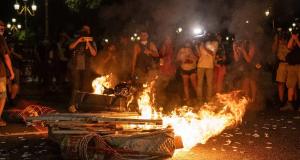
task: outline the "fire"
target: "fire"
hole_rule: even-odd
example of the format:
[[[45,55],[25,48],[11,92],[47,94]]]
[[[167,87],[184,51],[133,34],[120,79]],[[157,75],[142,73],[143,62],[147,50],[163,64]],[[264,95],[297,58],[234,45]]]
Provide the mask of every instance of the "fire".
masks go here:
[[[96,94],[98,94],[102,95],[105,89],[104,87],[109,88],[111,87],[111,79],[112,75],[107,75],[105,76],[99,77],[95,79],[92,83],[92,88],[93,86],[94,92],[92,93]]]
[[[227,127],[233,126],[238,124],[238,123],[242,122],[242,118],[245,112],[245,108],[248,101],[244,97],[239,99],[237,98],[240,92],[241,91],[236,91],[231,93],[222,95],[220,94],[217,95],[218,106],[204,104],[197,113],[193,113],[193,109],[186,106],[175,110],[168,116],[161,117],[163,121],[163,128],[170,126],[174,129],[175,135],[181,136],[183,142],[184,148],[183,150],[188,151],[198,143],[205,144],[210,137],[215,136],[219,134]],[[140,111],[143,119],[155,119],[161,116],[160,112],[156,112],[153,105],[154,100],[151,100],[152,88],[154,84],[152,82],[150,87],[146,88],[138,101]]]
[[[242,121],[242,118],[245,112],[245,107],[247,103],[246,97],[239,100],[234,99],[239,92],[233,92],[229,94],[217,95],[219,103],[225,106],[218,110],[218,107],[210,105],[204,105],[198,113],[193,113],[188,107],[184,107],[176,110],[170,116],[162,118],[164,126],[170,126],[174,129],[174,133],[181,136],[183,142],[184,148],[183,150],[188,151],[198,143],[205,144],[207,140],[211,137],[219,134],[227,127],[235,125]]]
[[[140,118],[143,119],[152,119],[152,118],[156,119],[158,118],[158,114],[155,109],[152,105],[155,100],[154,95],[151,100],[150,95],[151,95],[154,84],[154,82],[152,82],[148,88],[147,84],[144,84],[143,87],[146,87],[143,92],[143,93],[138,100],[139,109],[141,113],[141,114]]]

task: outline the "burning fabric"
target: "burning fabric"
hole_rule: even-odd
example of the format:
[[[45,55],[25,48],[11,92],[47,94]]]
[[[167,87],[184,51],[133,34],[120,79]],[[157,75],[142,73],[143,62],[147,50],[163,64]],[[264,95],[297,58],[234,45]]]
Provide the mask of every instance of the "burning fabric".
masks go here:
[[[94,92],[92,93],[97,94],[103,95],[105,88],[110,88],[111,86],[111,81],[112,75],[108,75],[100,77],[99,77],[95,79],[92,83],[92,88],[93,86]]]

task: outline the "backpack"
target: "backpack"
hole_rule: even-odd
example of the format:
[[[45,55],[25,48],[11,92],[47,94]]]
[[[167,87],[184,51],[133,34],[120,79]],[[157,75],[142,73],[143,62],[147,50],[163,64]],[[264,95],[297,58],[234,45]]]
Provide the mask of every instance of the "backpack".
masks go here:
[[[290,52],[286,55],[286,62],[290,65],[292,66],[300,64],[300,48],[296,48],[298,49],[295,49]]]

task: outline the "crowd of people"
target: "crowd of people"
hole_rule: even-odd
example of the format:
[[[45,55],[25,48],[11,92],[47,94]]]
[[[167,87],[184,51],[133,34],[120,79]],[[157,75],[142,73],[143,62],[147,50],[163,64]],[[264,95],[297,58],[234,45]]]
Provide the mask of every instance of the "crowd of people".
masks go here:
[[[48,87],[52,90],[58,90],[61,84],[70,82],[72,85],[72,89],[69,112],[76,112],[75,101],[75,96],[78,91],[87,92],[92,92],[92,81],[97,77],[108,75],[112,75],[112,86],[122,83],[148,84],[155,81],[156,94],[156,98],[159,105],[163,106],[167,103],[166,96],[166,88],[174,79],[181,82],[183,93],[181,96],[187,105],[190,105],[191,99],[196,100],[199,105],[210,101],[215,94],[222,93],[234,90],[243,90],[251,103],[257,102],[257,81],[262,71],[262,59],[253,36],[245,34],[241,35],[236,35],[234,43],[230,44],[224,45],[224,39],[221,34],[210,32],[204,33],[200,36],[194,37],[182,36],[180,43],[171,35],[166,35],[162,44],[157,46],[156,43],[148,39],[149,33],[145,30],[140,31],[139,35],[140,40],[133,44],[126,35],[120,36],[119,41],[115,43],[105,43],[104,47],[97,45],[96,41],[90,36],[90,27],[86,25],[74,34],[74,38],[70,38],[66,33],[61,33],[58,42],[49,42],[47,37],[40,42],[39,45],[32,50],[32,54],[34,58],[35,71],[38,75],[38,80],[39,86],[44,86]],[[273,53],[278,54],[279,64],[277,71],[276,81],[278,82],[278,90],[280,102],[282,106],[281,110],[294,110],[293,104],[297,99],[297,90],[296,86],[300,75],[300,70],[299,65],[292,65],[286,61],[286,57],[289,53],[298,51],[300,47],[300,43],[298,39],[298,34],[293,34],[289,41],[278,38],[277,33],[272,47]],[[24,72],[20,62],[23,58],[22,54],[15,50],[14,41],[5,40],[3,34],[5,29],[4,23],[0,21],[0,51],[1,55],[0,62],[0,93],[0,115],[1,115],[8,93],[9,104],[13,104],[14,99],[20,90],[21,73]],[[284,92],[285,84],[288,89],[288,101],[284,104]],[[195,92],[196,98],[190,97],[191,92]],[[4,121],[0,118],[0,125],[5,125]]]

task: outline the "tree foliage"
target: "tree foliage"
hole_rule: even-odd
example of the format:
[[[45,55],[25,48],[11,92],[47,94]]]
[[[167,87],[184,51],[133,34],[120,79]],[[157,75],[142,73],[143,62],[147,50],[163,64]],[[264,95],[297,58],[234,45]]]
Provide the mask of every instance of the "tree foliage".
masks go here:
[[[80,12],[85,9],[95,9],[99,7],[101,2],[101,0],[65,0],[65,2],[71,11],[76,12]]]

